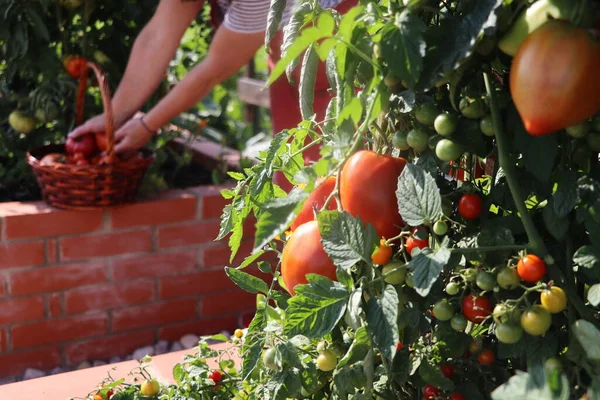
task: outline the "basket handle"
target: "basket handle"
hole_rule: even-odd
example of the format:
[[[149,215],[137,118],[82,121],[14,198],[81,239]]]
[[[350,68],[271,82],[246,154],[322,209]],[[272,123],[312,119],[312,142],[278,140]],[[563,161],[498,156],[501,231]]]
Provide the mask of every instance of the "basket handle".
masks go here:
[[[84,115],[85,92],[86,92],[87,81],[90,69],[94,72],[98,82],[102,99],[106,126],[105,133],[108,140],[106,154],[109,162],[112,163],[114,159],[115,129],[111,98],[108,82],[104,74],[98,65],[88,60],[83,67],[81,73],[78,87],[76,103],[76,124],[79,125],[83,124]]]

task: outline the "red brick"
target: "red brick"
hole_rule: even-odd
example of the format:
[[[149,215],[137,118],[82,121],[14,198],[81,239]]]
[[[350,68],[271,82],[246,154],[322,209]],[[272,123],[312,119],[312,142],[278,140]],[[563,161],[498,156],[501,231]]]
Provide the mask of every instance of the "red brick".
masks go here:
[[[158,244],[159,248],[164,248],[200,244],[212,242],[218,234],[220,226],[220,220],[215,220],[213,221],[203,221],[191,223],[160,227],[158,230]]]
[[[148,302],[154,300],[154,280],[145,279],[111,285],[104,285],[92,286],[71,290],[65,294],[65,302],[66,312],[70,314],[96,310],[107,309],[127,305],[138,304]]]
[[[18,376],[22,375],[27,368],[34,368],[42,370],[49,370],[59,365],[61,360],[61,353],[59,347],[49,347],[32,350],[0,354],[0,378]]]
[[[5,215],[5,227],[6,239],[10,240],[15,239],[38,237],[50,237],[86,233],[96,231],[103,228],[103,215],[102,211],[63,211],[52,208],[41,202],[34,203],[6,203],[0,206],[0,216]]]
[[[256,306],[255,295],[244,291],[240,289],[208,295],[202,297],[201,302],[201,314],[203,317],[217,315],[238,313],[253,310]]]
[[[7,332],[5,328],[0,328],[0,353],[6,351],[8,346],[8,342],[7,344],[8,339]]]
[[[57,251],[57,242],[55,239],[51,239],[46,241],[46,259],[48,264],[53,264],[58,262]]]
[[[161,299],[196,295],[229,289],[236,287],[229,277],[225,273],[223,269],[207,271],[171,277],[165,277],[160,279],[159,290],[159,294]]]
[[[171,275],[195,270],[198,262],[197,250],[186,250],[175,252],[152,254],[130,257],[119,259],[114,259],[112,263],[113,267],[113,276],[116,281],[136,279],[142,277],[149,277]]]
[[[51,317],[55,317],[63,315],[62,297],[62,293],[53,293],[48,296],[48,308],[49,316]]]
[[[173,341],[178,340],[183,336],[187,334],[206,335],[214,334],[224,330],[232,332],[237,326],[237,317],[233,316],[228,316],[226,317],[221,317],[177,324],[165,327],[159,329],[159,339]]]
[[[113,233],[62,238],[60,240],[60,252],[62,261],[75,260],[96,257],[103,257],[128,253],[147,252],[152,249],[152,243],[151,231],[148,229],[141,230]]]
[[[45,261],[44,241],[37,241],[35,242],[0,243],[0,268],[9,268],[44,265]]]
[[[186,299],[184,300],[178,300],[154,304],[115,310],[112,313],[112,325],[113,331],[121,331],[147,327],[159,326],[168,323],[189,320],[196,317],[196,299]]]
[[[100,283],[106,281],[106,275],[103,262],[93,262],[95,263],[76,264],[61,266],[32,269],[32,270],[18,271],[12,272],[9,286],[11,295],[21,295],[34,293],[51,292],[58,291],[85,285]]]
[[[189,194],[181,193],[177,192],[177,194],[171,193],[169,198],[165,198],[154,201],[142,202],[118,208],[111,211],[112,228],[117,229],[138,226],[144,226],[164,224],[178,222],[195,219],[197,211],[197,198]]]
[[[229,259],[231,255],[231,251],[226,241],[219,242],[217,245],[203,249],[202,257],[201,258],[203,266],[208,268],[213,267],[218,267],[229,266],[236,267],[240,265],[246,257],[252,253],[253,245],[253,241],[245,240],[241,244],[239,249],[233,261],[230,264]],[[273,252],[269,252],[258,259],[257,261],[277,261],[277,253]],[[258,263],[256,262],[250,265],[255,267]]]
[[[213,219],[220,218],[222,214],[223,209],[226,205],[231,203],[232,199],[224,199],[219,193],[215,195],[209,195],[202,197],[202,219]]]
[[[6,278],[4,275],[0,275],[0,298],[5,296],[7,292],[6,289]]]
[[[32,297],[4,300],[0,302],[0,325],[35,320],[44,318],[45,312],[44,299],[41,297]]]
[[[43,345],[63,342],[101,335],[107,333],[108,321],[106,313],[96,313],[63,318],[46,320],[39,322],[17,325],[11,328],[12,343],[14,349],[21,349]]]
[[[130,354],[136,349],[146,345],[152,344],[155,340],[155,335],[153,331],[138,332],[123,334],[97,339],[83,341],[67,345],[65,349],[68,365],[75,365],[83,361],[90,360],[106,360],[113,356],[125,356]]]

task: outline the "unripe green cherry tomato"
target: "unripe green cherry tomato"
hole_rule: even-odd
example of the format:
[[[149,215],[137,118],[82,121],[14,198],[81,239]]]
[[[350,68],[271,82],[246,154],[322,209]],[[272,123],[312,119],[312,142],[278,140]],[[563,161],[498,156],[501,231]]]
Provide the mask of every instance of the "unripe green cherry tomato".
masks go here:
[[[455,282],[450,282],[446,285],[445,290],[448,295],[449,295],[453,296],[459,293],[460,289],[460,286]]]
[[[262,359],[265,366],[269,369],[273,371],[277,371],[279,369],[275,360],[276,356],[276,349],[274,348],[268,348],[263,354],[263,355]]]
[[[337,358],[334,353],[329,350],[326,350],[318,356],[316,362],[317,366],[320,370],[325,372],[330,371],[336,368],[337,362]]]
[[[493,317],[494,321],[498,324],[503,323],[517,323],[520,321],[521,311],[516,307],[511,307],[504,303],[498,303],[494,308],[493,313]]]
[[[471,282],[472,283],[476,281],[477,273],[477,272],[475,269],[471,268],[467,268],[462,271],[462,272],[467,282]]]
[[[435,149],[436,155],[440,160],[445,161],[451,161],[455,160],[460,157],[463,153],[462,147],[458,144],[448,139],[441,139],[437,144]]]
[[[464,315],[460,314],[455,314],[452,318],[450,322],[452,328],[457,331],[462,332],[466,329],[468,322]]]
[[[541,336],[550,328],[551,324],[551,316],[550,312],[540,305],[535,305],[524,311],[521,317],[521,325],[524,330],[528,333],[533,336]]]
[[[429,136],[423,130],[414,129],[408,132],[407,138],[407,142],[409,146],[418,152],[421,152],[427,149],[428,147]]]
[[[523,329],[518,325],[514,323],[502,323],[496,325],[495,335],[500,342],[508,344],[513,344],[518,342],[521,338],[523,334]]]
[[[510,290],[514,289],[518,287],[520,283],[520,278],[517,272],[514,268],[505,267],[500,270],[497,275],[496,279],[499,286],[504,289]]]
[[[488,115],[484,116],[480,121],[480,129],[484,135],[491,137],[496,135],[494,130],[492,116],[488,114]]]
[[[446,113],[441,113],[435,118],[434,123],[434,128],[437,133],[442,136],[447,137],[452,135],[456,130],[458,122],[458,118],[454,114]]]
[[[407,273],[407,268],[400,268],[388,276],[384,279],[387,283],[395,285],[404,283]],[[404,263],[399,261],[395,261],[388,264],[383,267],[382,272],[384,275],[388,272],[404,265]]]
[[[600,152],[600,133],[598,132],[590,132],[586,137],[586,141],[590,149],[595,152]]]
[[[492,290],[495,286],[496,280],[493,275],[492,273],[485,271],[481,271],[477,274],[476,279],[476,283],[479,288],[486,291]]]
[[[424,124],[422,125],[430,126],[434,125],[434,121],[439,114],[439,110],[435,106],[433,103],[428,102],[420,105],[415,110],[415,117],[419,123]]]
[[[448,321],[454,316],[455,312],[454,306],[446,299],[442,299],[434,304],[433,309],[433,313],[436,318],[441,321]]]
[[[398,131],[394,134],[392,138],[392,142],[394,146],[395,147],[400,150],[408,150],[410,147],[407,141],[407,133]]]
[[[588,134],[591,129],[591,124],[587,121],[586,121],[579,124],[572,126],[567,127],[566,130],[569,135],[575,138],[580,138],[584,137]]]
[[[388,87],[393,87],[402,82],[401,81],[401,80],[390,71],[386,76],[384,79],[384,84]]]
[[[470,119],[478,119],[483,117],[486,113],[486,105],[483,99],[480,98],[472,100],[463,97],[459,103],[459,108],[463,116]]]
[[[447,223],[443,221],[439,220],[440,221],[436,221],[433,226],[433,232],[437,235],[444,235],[447,233],[448,227]]]

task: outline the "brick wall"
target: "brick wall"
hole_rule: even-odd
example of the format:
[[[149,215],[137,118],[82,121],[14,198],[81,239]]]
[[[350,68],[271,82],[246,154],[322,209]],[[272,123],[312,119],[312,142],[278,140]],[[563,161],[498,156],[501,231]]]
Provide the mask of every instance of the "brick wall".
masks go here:
[[[61,211],[49,207],[42,203],[0,203],[0,378],[19,375],[28,367],[48,369],[58,366],[72,366],[84,360],[103,360],[128,354],[138,347],[163,339],[174,340],[187,333],[212,334],[224,329],[231,331],[241,325],[241,318],[247,318],[254,308],[254,296],[237,288],[224,273],[223,266],[228,265],[229,252],[226,241],[214,242],[219,228],[219,218],[225,202],[218,193],[222,187],[208,186],[181,191],[171,191],[157,199],[112,210],[83,212]],[[252,242],[249,237],[244,243],[236,264],[251,250]]]

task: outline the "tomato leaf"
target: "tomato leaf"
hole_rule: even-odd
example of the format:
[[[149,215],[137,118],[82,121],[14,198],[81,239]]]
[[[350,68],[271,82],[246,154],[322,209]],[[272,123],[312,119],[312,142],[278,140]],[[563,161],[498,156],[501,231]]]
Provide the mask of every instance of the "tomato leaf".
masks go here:
[[[391,378],[396,384],[401,385],[407,382],[410,372],[410,368],[409,351],[408,347],[405,347],[398,351],[397,351],[392,361]]]
[[[555,335],[551,332],[547,332],[542,339],[538,337],[534,337],[529,335],[524,335],[523,340],[526,353],[527,362],[529,366],[542,363],[547,359],[554,356],[558,351],[558,341]]]
[[[565,400],[569,399],[569,383],[567,378],[564,374],[561,376],[562,390],[560,393],[554,393],[546,381],[541,387],[530,374],[517,370],[516,374],[505,383],[494,390],[491,394],[492,400],[538,400],[542,399],[553,400]]]
[[[409,88],[413,89],[420,76],[423,66],[423,57],[425,56],[426,46],[424,35],[426,27],[419,17],[407,8],[395,17],[395,24],[384,32],[381,44],[382,54],[393,73],[407,84]]]
[[[411,226],[416,226],[433,223],[442,216],[441,197],[434,178],[426,172],[423,168],[413,164],[407,164],[398,180],[398,185],[396,194],[398,201],[398,210],[404,221]]]
[[[476,247],[490,247],[508,245],[513,245],[515,242],[511,230],[505,227],[499,225],[497,226],[491,226],[482,230],[476,237]],[[477,254],[484,260],[492,264],[502,263],[512,253],[509,251],[489,251],[485,253],[481,252]]]
[[[576,251],[573,257],[573,262],[580,267],[580,271],[584,274],[591,279],[600,279],[600,250],[593,246],[587,245],[583,246]]]
[[[392,360],[395,354],[399,336],[397,323],[398,311],[398,295],[393,285],[387,285],[382,294],[381,298],[371,297],[368,302],[365,310],[368,323],[367,328],[376,345],[381,352],[387,359]]]
[[[349,294],[347,289],[339,283],[322,276],[314,274],[307,274],[308,284],[299,285],[295,286],[296,295],[289,300],[284,330],[288,336],[302,335],[312,338],[320,338],[331,332],[344,315]]]
[[[358,330],[362,323],[361,318],[362,291],[361,287],[354,289],[350,295],[347,307],[345,318],[346,323],[353,329]]]
[[[354,364],[354,363],[364,359],[371,348],[372,345],[366,327],[362,326],[356,330],[354,339],[347,352],[341,360],[339,361],[338,366],[340,368],[348,364]]]
[[[280,198],[276,198],[264,205],[265,210],[260,216],[256,226],[256,234],[254,246],[254,252],[260,249],[287,229],[297,214],[308,197],[308,193],[296,188],[292,190],[287,197]]]
[[[585,350],[587,359],[595,361],[600,361],[600,330],[591,323],[584,320],[578,320],[573,325],[572,332]]]
[[[360,217],[356,219],[346,212],[329,211],[325,211],[318,214],[317,219],[324,249],[335,265],[343,269],[348,270],[358,262],[363,261],[372,266],[371,254],[378,243],[378,235],[374,228],[371,224],[363,224]]]
[[[565,239],[569,231],[570,224],[569,219],[566,215],[560,216],[556,213],[556,208],[554,205],[554,199],[551,199],[549,203],[543,210],[543,219],[547,229],[554,238],[559,241]]]
[[[283,29],[283,43],[281,48],[282,54],[286,53],[288,49],[297,39],[305,22],[305,18],[312,10],[311,2],[304,2],[299,6],[298,6],[288,22]],[[288,79],[290,83],[294,83],[292,77],[292,73],[297,65],[297,58],[295,58],[287,64],[286,73]]]
[[[248,331],[241,350],[242,356],[242,375],[243,379],[248,379],[250,375],[257,365],[263,349],[266,338],[263,331],[267,325],[267,321],[265,313],[265,309],[258,309],[253,319],[248,328]]]
[[[269,289],[264,281],[256,277],[244,272],[234,268],[225,267],[225,271],[228,276],[237,286],[246,291],[255,294],[261,292],[267,295]]]
[[[299,396],[302,385],[300,374],[300,370],[296,368],[287,368],[280,372],[275,373],[272,379],[269,379],[264,385],[263,393],[257,392],[258,398],[271,399],[280,400],[278,399],[296,398]]]
[[[268,45],[275,35],[278,30],[281,23],[281,20],[287,4],[287,0],[271,0],[270,7],[267,20],[267,26],[265,40],[266,45]]]
[[[413,271],[413,278],[415,285],[414,289],[420,296],[424,297],[428,295],[433,285],[437,280],[443,268],[448,262],[450,260],[451,254],[450,250],[446,247],[442,247],[433,253],[429,250],[425,250],[417,254],[409,263],[407,267]]]
[[[285,130],[275,135],[269,146],[264,162],[260,165],[256,166],[256,174],[251,183],[251,194],[256,195],[262,191],[265,184],[268,182],[272,181],[276,157],[286,149],[287,142],[290,137],[293,130]]]
[[[577,204],[579,201],[579,194],[577,182],[577,175],[575,171],[561,171],[559,174],[557,189],[553,197],[554,201],[553,204],[554,210],[557,216],[562,217],[566,216]]]
[[[595,307],[597,307],[600,303],[600,284],[596,284],[592,286],[591,286],[588,291],[587,300]]]
[[[438,365],[437,365],[430,360],[424,360],[426,361],[421,363],[419,369],[418,368],[419,375],[425,382],[438,388],[444,390],[452,390],[454,387],[454,383],[449,379],[444,376]]]
[[[310,119],[314,114],[313,106],[315,85],[319,59],[313,43],[308,48],[304,56],[301,71],[299,89],[300,96],[299,96],[301,116],[305,120]]]

